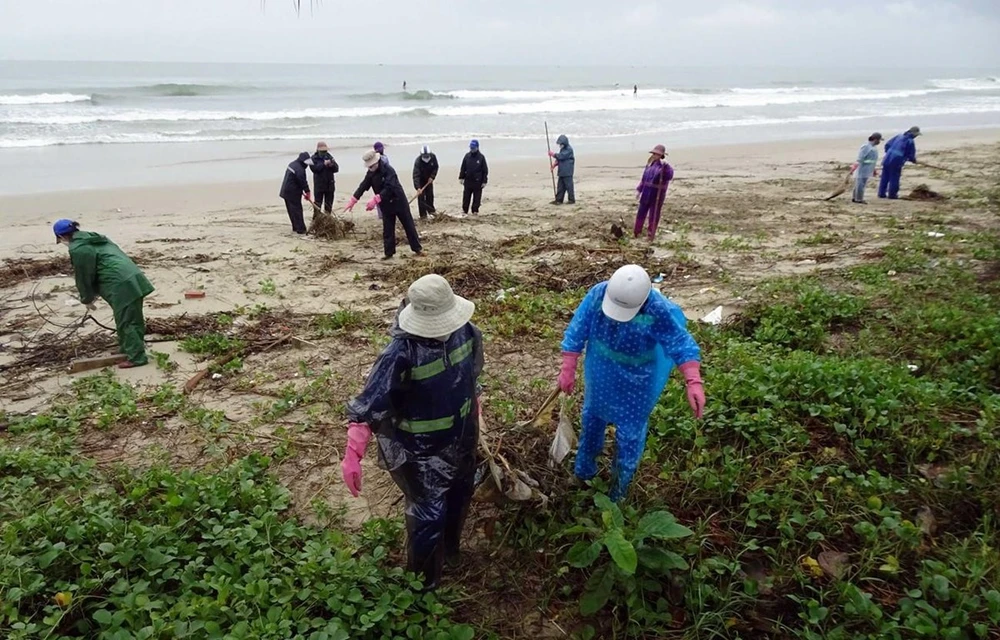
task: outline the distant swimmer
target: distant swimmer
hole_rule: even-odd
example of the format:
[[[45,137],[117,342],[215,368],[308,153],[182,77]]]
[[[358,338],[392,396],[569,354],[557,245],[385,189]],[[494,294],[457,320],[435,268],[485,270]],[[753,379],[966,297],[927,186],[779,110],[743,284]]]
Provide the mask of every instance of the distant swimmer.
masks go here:
[[[634,85],[634,89],[633,94],[636,98],[638,93],[638,89],[637,85]]]
[[[402,86],[403,91],[405,92],[407,89],[407,83],[404,79]]]

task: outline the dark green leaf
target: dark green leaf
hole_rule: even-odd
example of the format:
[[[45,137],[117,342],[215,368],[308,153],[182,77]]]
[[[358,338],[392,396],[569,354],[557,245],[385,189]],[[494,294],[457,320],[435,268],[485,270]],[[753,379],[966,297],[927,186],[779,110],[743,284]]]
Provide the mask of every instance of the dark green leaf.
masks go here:
[[[574,568],[584,568],[590,566],[599,556],[603,545],[599,541],[591,542],[582,541],[575,544],[570,550],[567,556],[567,560]]]
[[[655,548],[643,547],[637,550],[638,560],[641,565],[656,571],[681,570],[687,570],[689,566],[686,560],[678,554],[663,549]]]
[[[93,619],[101,625],[104,626],[110,626],[112,622],[112,614],[106,609],[99,609],[92,614]]]
[[[615,529],[608,532],[604,538],[604,543],[615,562],[622,571],[629,575],[634,574],[637,567],[637,555],[632,543],[625,539],[620,530]]]
[[[638,528],[638,533],[641,538],[650,537],[660,539],[674,539],[686,537],[693,535],[693,531],[677,523],[673,515],[665,511],[658,511],[645,515],[640,521]]]
[[[593,615],[604,607],[607,603],[614,585],[614,575],[612,567],[610,565],[603,568],[588,581],[588,587],[581,598],[580,603],[580,611],[582,615],[587,616]]]

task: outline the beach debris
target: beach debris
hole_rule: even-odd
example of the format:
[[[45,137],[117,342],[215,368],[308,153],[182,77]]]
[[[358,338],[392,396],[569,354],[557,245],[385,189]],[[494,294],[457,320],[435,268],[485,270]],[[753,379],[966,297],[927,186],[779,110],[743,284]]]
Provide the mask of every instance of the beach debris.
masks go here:
[[[914,364],[908,364],[907,367],[910,372],[915,372],[919,370],[919,366]]]
[[[221,373],[215,373],[211,375],[212,380],[219,380],[223,377]]]
[[[888,271],[887,272],[887,276],[892,277],[897,275],[897,272],[894,270],[890,270]]]
[[[907,200],[928,201],[942,201],[947,200],[947,196],[944,195],[932,190],[925,184],[921,184],[914,188],[909,195],[903,198]]]
[[[813,259],[805,259],[794,263],[798,266],[802,266],[811,265],[817,264],[817,260]]]
[[[836,579],[842,578],[848,566],[849,557],[847,553],[836,551],[823,551],[817,557],[817,562],[820,568],[827,574]]]
[[[718,306],[699,320],[702,322],[711,325],[719,325],[723,319],[723,306]]]
[[[916,518],[916,522],[923,533],[928,536],[933,536],[937,527],[937,522],[933,512],[929,506],[925,505],[919,509]]]
[[[126,356],[122,354],[115,354],[115,355],[73,360],[70,364],[68,369],[69,373],[77,373],[105,367],[115,365],[126,360]]]
[[[196,290],[193,290],[184,292],[184,297],[187,299],[196,299],[203,298],[207,295],[204,291]]]
[[[610,232],[612,236],[616,239],[621,239],[624,235],[624,231],[621,225],[616,224],[612,224]]]
[[[308,231],[308,233],[318,238],[333,240],[345,239],[347,235],[355,230],[355,223],[350,220],[345,220],[334,214],[322,211],[317,207],[314,212]]]
[[[926,235],[931,238],[941,238],[945,237],[945,234],[943,233],[931,231],[926,233]]]
[[[560,464],[570,452],[577,445],[577,436],[572,424],[571,416],[569,408],[570,399],[564,397],[560,405],[559,419],[556,432],[549,450],[549,466],[554,467]]]
[[[665,278],[665,274],[663,273],[659,273],[659,274],[653,277],[652,280],[653,283],[661,283],[663,282]]]

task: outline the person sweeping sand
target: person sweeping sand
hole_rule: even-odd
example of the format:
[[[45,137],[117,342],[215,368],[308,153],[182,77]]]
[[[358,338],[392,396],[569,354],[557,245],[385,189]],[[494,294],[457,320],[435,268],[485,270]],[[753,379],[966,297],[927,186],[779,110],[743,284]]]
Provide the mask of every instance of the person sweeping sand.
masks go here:
[[[366,205],[366,210],[371,211],[380,206],[382,215],[383,229],[384,259],[390,259],[395,255],[396,245],[395,224],[398,217],[402,225],[411,249],[415,255],[422,255],[422,248],[405,193],[395,170],[387,163],[381,161],[381,155],[373,150],[365,153],[362,159],[368,170],[364,178],[345,208],[345,212],[350,212],[365,192],[371,189],[375,195]]]

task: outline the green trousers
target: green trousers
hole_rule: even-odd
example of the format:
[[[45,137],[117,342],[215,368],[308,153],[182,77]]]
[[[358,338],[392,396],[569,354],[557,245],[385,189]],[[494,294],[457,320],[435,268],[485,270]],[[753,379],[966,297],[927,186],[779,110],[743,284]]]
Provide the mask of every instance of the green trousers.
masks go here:
[[[143,299],[141,298],[131,303],[118,307],[113,307],[114,318],[116,325],[118,342],[121,353],[127,357],[128,361],[136,365],[145,365],[148,361],[144,346],[145,324],[143,314]]]

